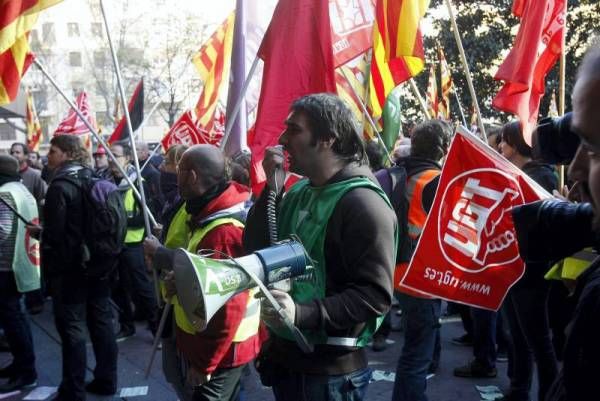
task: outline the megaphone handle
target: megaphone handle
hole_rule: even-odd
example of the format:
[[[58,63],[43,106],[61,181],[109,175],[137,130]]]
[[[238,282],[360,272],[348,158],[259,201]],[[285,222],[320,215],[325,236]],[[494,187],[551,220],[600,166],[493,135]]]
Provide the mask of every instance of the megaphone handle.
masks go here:
[[[237,266],[241,268],[257,285],[266,298],[277,312],[282,321],[291,332],[297,344],[302,351],[306,353],[312,353],[314,349],[313,345],[309,343],[303,334],[283,312],[282,308],[277,301],[271,294],[268,289],[254,273],[240,264],[236,262]]]
[[[157,350],[158,349],[158,345],[161,339],[162,335],[166,322],[168,316],[172,307],[172,297],[167,300],[167,301],[160,319],[159,325],[155,334],[151,355],[148,365],[145,372],[145,379],[148,379],[153,363],[154,358]]]

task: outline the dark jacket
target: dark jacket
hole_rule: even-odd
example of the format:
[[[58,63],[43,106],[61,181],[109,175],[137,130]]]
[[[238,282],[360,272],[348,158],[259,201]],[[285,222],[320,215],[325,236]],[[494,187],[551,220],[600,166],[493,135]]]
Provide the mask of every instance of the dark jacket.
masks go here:
[[[325,298],[305,304],[296,304],[295,324],[301,329],[323,329],[331,336],[354,337],[362,330],[362,323],[375,316],[384,315],[390,307],[392,296],[392,278],[395,261],[394,234],[396,219],[393,211],[377,193],[368,188],[356,188],[345,194],[339,201],[327,225],[324,249],[327,270]],[[348,373],[367,366],[367,357],[363,348],[317,345],[313,353],[305,354],[293,343],[274,336],[267,356],[272,359],[275,365],[297,372],[333,375]],[[250,211],[244,233],[244,246],[248,252],[269,246],[266,213],[267,193],[265,189]],[[377,183],[367,166],[359,166],[353,163],[346,166],[327,182],[332,183],[356,177],[366,177]]]
[[[523,172],[524,172],[541,186],[550,193],[554,190],[558,188],[558,180],[553,167],[550,165],[537,161],[530,161],[522,167]],[[522,277],[514,286],[516,288],[527,288],[536,287],[540,285],[547,284],[544,279],[544,275],[550,268],[552,264],[545,262],[539,262],[537,263],[526,263],[525,271]]]
[[[57,169],[47,191],[44,211],[44,220],[41,245],[42,260],[46,277],[53,277],[78,273],[83,274],[82,250],[83,244],[83,231],[84,217],[82,192],[76,185],[64,178],[76,180],[80,170],[85,169],[85,174],[93,175],[92,170],[75,163],[67,162]]]
[[[160,172],[153,164],[151,160],[141,172],[142,177],[145,181],[147,189],[146,195],[149,208],[155,217],[160,219],[162,213],[165,200],[160,188]],[[144,161],[140,161],[140,167],[146,162]]]
[[[575,401],[596,399],[592,395],[597,393],[597,382],[599,375],[598,363],[600,356],[600,258],[597,258],[587,270],[578,278],[576,289],[573,296],[577,302],[573,316],[566,330],[566,341],[563,356],[563,367],[551,390],[546,399],[548,401]]]

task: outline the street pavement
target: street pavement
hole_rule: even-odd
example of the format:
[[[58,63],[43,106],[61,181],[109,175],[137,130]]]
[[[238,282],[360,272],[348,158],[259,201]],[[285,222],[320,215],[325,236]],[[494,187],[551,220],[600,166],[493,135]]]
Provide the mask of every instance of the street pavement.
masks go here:
[[[119,343],[119,357],[118,366],[119,390],[114,397],[101,397],[88,394],[88,401],[112,400],[117,399],[137,401],[176,401],[177,397],[165,380],[162,373],[160,351],[158,352],[149,378],[145,379],[144,374],[151,352],[152,338],[150,332],[145,329],[145,324],[139,323],[135,336]],[[495,379],[475,379],[455,378],[452,374],[453,368],[467,363],[472,357],[472,348],[452,344],[450,340],[463,334],[462,325],[457,317],[443,318],[441,331],[442,351],[440,366],[435,375],[429,379],[427,393],[430,401],[478,401],[483,399],[475,386],[495,386],[502,390],[506,390],[509,383],[506,375],[507,363],[497,363],[498,375]],[[59,339],[50,310],[52,304],[47,301],[44,313],[31,317],[38,374],[38,386],[46,386],[55,387],[59,385],[61,376],[61,356]],[[368,389],[366,400],[381,401],[391,401],[395,368],[402,342],[402,332],[392,332],[387,349],[382,352],[374,352],[369,348],[369,363],[374,372],[373,380]],[[243,401],[269,401],[274,399],[270,389],[262,386],[254,369],[250,367],[243,378]],[[26,398],[32,391],[28,390],[8,397],[0,396],[0,400],[14,401]],[[94,360],[91,344],[88,344],[88,380],[91,380]],[[10,354],[0,352],[0,366],[6,365],[10,359]],[[393,309],[394,325],[398,325],[399,318]],[[138,396],[126,395],[136,391],[147,394]],[[532,393],[532,399],[538,398]]]

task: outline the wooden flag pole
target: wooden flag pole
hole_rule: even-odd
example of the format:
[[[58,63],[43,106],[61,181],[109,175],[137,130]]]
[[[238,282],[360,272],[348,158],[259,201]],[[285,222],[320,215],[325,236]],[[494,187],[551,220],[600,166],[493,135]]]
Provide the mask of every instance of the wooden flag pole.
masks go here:
[[[454,36],[460,53],[461,59],[467,80],[469,89],[477,115],[480,132],[481,139],[485,142],[487,142],[485,130],[479,106],[473,84],[471,75],[464,50],[458,29],[450,0],[445,0],[448,10],[452,25]]]
[[[152,228],[150,223],[145,193],[143,186],[141,171],[134,138],[128,107],[124,107],[124,113],[129,134],[129,139],[135,167],[141,200],[144,222],[147,236],[152,235]],[[116,76],[122,105],[127,105],[121,74],[120,68],[115,49],[112,40],[109,26],[104,6],[104,0],[100,0],[99,3],[106,31]],[[152,269],[153,278],[156,301],[160,306],[161,300],[157,273],[155,269]]]
[[[390,152],[387,148],[380,135],[376,125],[368,111],[363,101],[358,94],[355,89],[352,85],[350,80],[347,75],[346,71],[342,67],[341,71],[345,79],[352,91],[354,95],[358,101],[362,111],[366,117],[381,145],[386,154],[388,159],[392,166],[395,164],[391,157]]]
[[[137,199],[141,201],[141,196],[133,182],[127,175],[123,168],[120,166],[110,148],[102,138],[96,131],[78,108],[59,86],[42,65],[38,58],[34,58],[33,62],[36,66],[55,88],[60,95],[64,98],[67,103],[71,108],[83,122],[99,144],[101,146],[103,146],[106,151],[108,156],[113,162],[125,179],[128,184],[132,189]],[[156,225],[156,221],[148,208],[144,205],[147,210],[148,215],[154,225]]]

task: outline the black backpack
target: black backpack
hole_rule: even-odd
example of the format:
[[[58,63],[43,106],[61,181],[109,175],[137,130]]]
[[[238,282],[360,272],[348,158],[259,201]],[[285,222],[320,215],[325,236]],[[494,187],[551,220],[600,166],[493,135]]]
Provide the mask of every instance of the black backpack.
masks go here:
[[[72,175],[63,178],[80,188],[82,192],[83,212],[83,259],[86,269],[86,276],[94,278],[102,278],[111,273],[117,264],[119,255],[123,249],[127,228],[127,217],[122,197],[116,185],[110,181],[94,176],[89,169],[79,169],[75,179]]]
[[[386,169],[391,182],[391,189],[389,198],[396,215],[398,224],[398,236],[399,240],[396,258],[396,263],[408,263],[411,259],[417,244],[418,239],[413,239],[409,236],[408,227],[409,200],[407,193],[407,182],[409,178],[406,168],[400,164]],[[426,168],[411,170],[411,175],[417,174],[422,171],[426,170]]]

